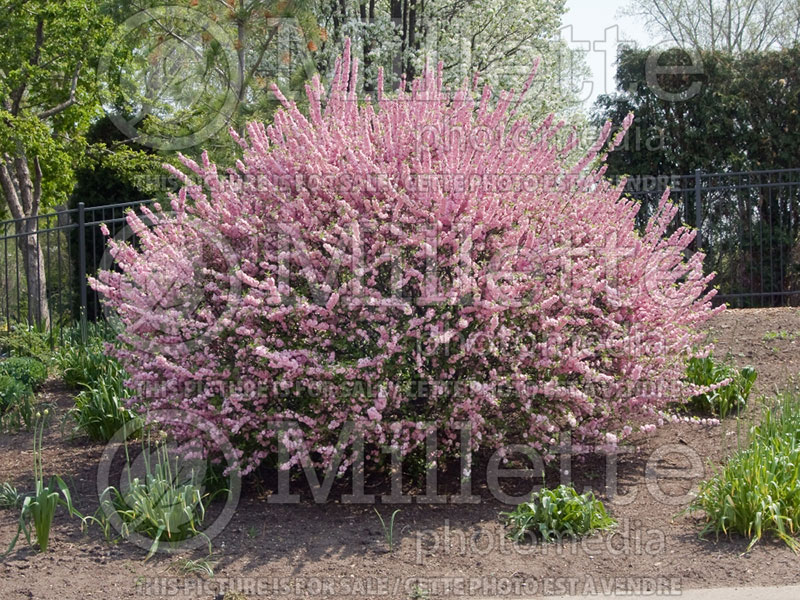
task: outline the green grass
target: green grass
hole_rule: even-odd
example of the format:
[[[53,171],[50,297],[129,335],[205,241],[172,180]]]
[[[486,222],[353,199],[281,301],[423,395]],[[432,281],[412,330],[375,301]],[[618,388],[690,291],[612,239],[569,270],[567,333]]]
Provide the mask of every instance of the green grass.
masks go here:
[[[110,371],[116,371],[119,367],[117,361],[110,357],[101,343],[93,341],[86,345],[68,345],[61,349],[56,356],[56,363],[66,384],[73,388],[79,388],[84,385],[88,385],[104,376]]]
[[[757,377],[756,371],[750,367],[739,369],[727,364],[717,362],[710,356],[703,358],[692,357],[687,364],[686,378],[687,382],[702,386],[719,386],[714,389],[692,397],[688,403],[689,408],[695,411],[723,418],[731,414],[738,413],[746,406],[753,385]],[[720,386],[725,380],[729,380],[728,384]]]
[[[179,558],[172,562],[169,569],[184,577],[191,574],[204,576],[213,579],[214,575],[213,563],[211,562],[210,558],[193,559]]]
[[[133,423],[132,429],[139,427],[134,423],[138,418],[135,413],[127,408],[126,401],[132,395],[125,385],[128,375],[116,359],[108,355],[104,344],[109,340],[96,335],[90,336],[86,344],[79,341],[74,333],[67,341],[56,357],[56,363],[66,383],[71,387],[82,390],[76,396],[74,405],[67,413],[74,425],[73,433],[83,433],[95,442],[107,442],[125,425]]]
[[[796,552],[800,549],[800,452],[800,393],[796,391],[781,395],[765,410],[760,424],[752,429],[748,446],[738,450],[712,478],[701,485],[698,495],[688,508],[689,512],[703,511],[706,520],[701,536],[737,533],[749,539],[748,552],[764,535],[772,535],[783,541]]]
[[[509,535],[515,542],[538,539],[547,542],[561,539],[566,536],[575,538],[596,531],[610,529],[616,525],[616,521],[608,515],[604,506],[591,492],[580,494],[571,486],[561,485],[554,489],[543,489],[532,494],[530,501],[519,504],[512,512],[500,513],[510,531]]]
[[[93,441],[100,442],[107,442],[111,440],[116,432],[121,430],[123,426],[134,423],[133,429],[138,428],[135,424],[138,418],[134,412],[127,408],[126,401],[131,395],[124,385],[125,374],[120,367],[117,372],[108,372],[94,381],[90,384],[83,384],[84,389],[76,396],[74,405],[68,412],[68,416],[75,424],[74,431],[83,433]]]

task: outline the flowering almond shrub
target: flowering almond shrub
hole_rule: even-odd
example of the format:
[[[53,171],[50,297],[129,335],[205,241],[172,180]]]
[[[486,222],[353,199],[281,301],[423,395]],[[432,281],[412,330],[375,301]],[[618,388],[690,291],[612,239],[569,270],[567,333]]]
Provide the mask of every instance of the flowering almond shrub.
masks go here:
[[[514,115],[521,97],[504,92],[494,104],[487,88],[476,102],[468,86],[450,95],[441,88],[441,71],[430,70],[394,96],[384,95],[380,79],[375,104],[356,96],[357,63],[345,48],[326,98],[318,78],[308,88],[308,116],[274,90],[284,107],[269,126],[252,122],[244,139],[232,134],[243,149],[242,159],[223,176],[205,156],[200,164],[184,159],[194,178],[173,170],[186,183],[167,211],[159,207],[127,218],[137,243],[108,240],[118,270],[101,272],[93,284],[124,324],[120,354],[142,407],[193,410],[228,432],[246,473],[268,458],[286,468],[296,464],[336,465],[337,446],[347,449],[340,471],[350,463],[361,438],[369,459],[385,460],[389,449],[406,456],[435,426],[442,452],[455,449],[465,435],[471,449],[523,442],[544,453],[568,430],[577,446],[613,446],[635,428],[647,430],[668,403],[687,399],[698,391],[683,381],[686,358],[706,351],[699,328],[714,312],[700,254],[683,257],[695,233],[683,228],[665,235],[677,209],[665,199],[643,235],[634,230],[637,205],[602,178],[604,153],[618,142],[607,127],[589,153],[578,162],[565,158],[578,146],[576,137],[558,144],[562,126],[550,118],[537,126]]]

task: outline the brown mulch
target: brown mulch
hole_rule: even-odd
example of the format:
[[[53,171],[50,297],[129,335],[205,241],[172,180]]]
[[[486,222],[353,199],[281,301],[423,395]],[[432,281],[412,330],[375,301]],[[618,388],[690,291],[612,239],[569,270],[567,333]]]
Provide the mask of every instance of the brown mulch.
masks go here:
[[[759,413],[754,400],[741,423],[732,418],[715,427],[681,424],[664,426],[648,437],[643,436],[618,460],[617,497],[599,493],[620,525],[615,533],[589,536],[584,542],[515,547],[507,538],[497,513],[510,508],[490,497],[482,473],[486,463],[479,463],[471,491],[482,498],[477,504],[427,504],[416,502],[400,506],[377,505],[386,519],[396,507],[395,550],[388,552],[373,504],[349,505],[341,502],[347,486],[337,484],[328,503],[316,506],[305,498],[296,506],[266,502],[275,487],[270,479],[247,479],[234,519],[213,542],[214,580],[177,574],[175,557],[160,555],[144,563],[144,551],[123,541],[109,544],[96,526],[82,534],[78,522],[61,511],[56,517],[49,551],[38,555],[23,542],[0,564],[0,600],[51,599],[216,598],[230,586],[241,588],[247,598],[413,598],[415,585],[432,591],[429,597],[515,597],[603,591],[604,586],[659,588],[662,594],[688,588],[800,584],[800,559],[784,545],[764,539],[747,555],[743,538],[699,540],[700,517],[677,514],[686,506],[687,493],[700,478],[709,476],[735,447],[748,421]],[[716,318],[709,333],[716,343],[715,355],[759,370],[754,397],[786,387],[800,371],[800,308],[729,310]],[[97,509],[96,467],[103,447],[69,435],[69,427],[59,420],[71,403],[71,392],[51,380],[39,399],[57,405],[56,415],[44,439],[44,465],[47,473],[58,473],[70,483],[80,510],[89,515]],[[30,433],[0,435],[0,481],[11,481],[23,490],[31,485],[32,446]],[[603,492],[608,469],[602,457],[565,465],[578,490],[589,487]],[[17,512],[0,509],[0,550],[4,550],[16,530]],[[183,558],[203,558],[204,551],[188,552]],[[525,481],[506,488],[508,492],[524,489]],[[444,474],[442,486],[459,486]],[[376,493],[373,489],[368,478],[367,493]]]

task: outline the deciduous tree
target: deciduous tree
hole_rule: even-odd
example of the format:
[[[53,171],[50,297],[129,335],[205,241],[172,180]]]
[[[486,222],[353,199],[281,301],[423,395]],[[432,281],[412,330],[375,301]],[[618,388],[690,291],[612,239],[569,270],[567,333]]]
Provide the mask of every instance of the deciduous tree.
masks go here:
[[[110,27],[109,19],[101,14],[97,3],[89,0],[65,0],[58,2],[43,0],[1,0],[0,7],[3,17],[3,27],[0,36],[0,183],[5,203],[16,224],[17,243],[22,256],[27,285],[29,321],[45,325],[49,323],[46,281],[42,252],[36,233],[40,208],[63,201],[72,188],[74,168],[85,150],[84,133],[101,108],[96,86],[94,60]]]

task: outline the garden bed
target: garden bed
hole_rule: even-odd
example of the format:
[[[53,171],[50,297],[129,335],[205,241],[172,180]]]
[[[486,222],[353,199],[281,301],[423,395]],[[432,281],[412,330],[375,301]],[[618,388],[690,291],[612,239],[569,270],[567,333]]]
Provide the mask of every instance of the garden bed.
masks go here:
[[[109,600],[140,597],[213,598],[231,586],[241,588],[247,598],[269,597],[392,598],[425,597],[424,590],[431,589],[430,597],[521,597],[618,588],[655,588],[663,593],[701,587],[798,584],[798,556],[783,544],[765,538],[746,555],[747,539],[698,540],[700,517],[677,515],[687,504],[663,501],[683,495],[701,478],[708,477],[734,448],[747,426],[730,417],[717,427],[670,423],[648,436],[633,438],[638,451],[625,454],[618,460],[618,501],[600,495],[619,524],[614,534],[597,534],[578,542],[516,547],[507,539],[498,513],[509,508],[491,497],[485,485],[485,463],[477,464],[471,492],[482,497],[477,504],[427,504],[415,502],[400,506],[376,506],[385,519],[397,508],[393,552],[388,551],[374,505],[345,505],[340,500],[348,485],[336,485],[327,504],[317,506],[305,498],[298,504],[269,504],[266,499],[274,490],[271,480],[246,479],[239,506],[230,524],[213,541],[214,579],[180,575],[178,556],[158,555],[143,563],[145,551],[124,542],[109,544],[96,526],[81,534],[78,521],[59,511],[48,552],[39,555],[22,542],[0,566],[0,598],[73,599],[98,598]],[[755,309],[728,311],[714,319],[711,332],[719,359],[729,353],[733,364],[754,366],[759,374],[745,419],[758,415],[756,397],[786,386],[800,370],[800,309]],[[73,393],[51,380],[39,398],[56,404],[56,417],[45,435],[43,457],[45,473],[59,474],[71,485],[78,510],[89,515],[97,508],[96,466],[104,447],[69,437],[60,420],[72,402]],[[31,486],[32,434],[0,435],[0,481],[11,481],[23,490]],[[588,486],[601,491],[606,477],[606,462],[601,458],[572,462],[569,476],[579,491]],[[16,531],[17,512],[0,509],[0,549],[4,550]],[[700,459],[700,469],[686,478],[690,458]],[[458,482],[443,475],[441,486],[457,490]],[[202,559],[205,555],[201,548],[181,558]],[[384,493],[385,487],[372,488],[368,479],[366,493]]]

